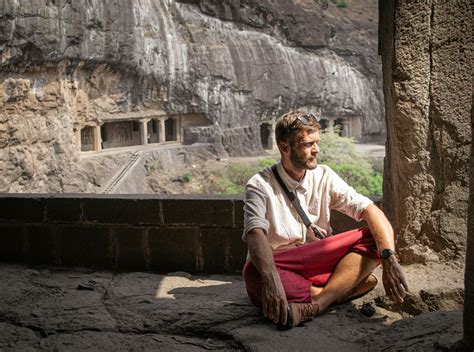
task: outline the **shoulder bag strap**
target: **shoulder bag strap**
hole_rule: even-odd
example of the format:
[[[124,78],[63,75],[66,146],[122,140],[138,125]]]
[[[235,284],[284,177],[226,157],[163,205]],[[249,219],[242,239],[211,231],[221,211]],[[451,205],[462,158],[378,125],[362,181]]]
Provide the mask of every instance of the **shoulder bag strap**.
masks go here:
[[[312,224],[306,213],[302,207],[298,199],[293,192],[289,191],[289,190],[281,178],[279,174],[275,163],[271,168],[271,169],[281,187],[287,196],[291,203],[298,213],[301,219],[307,228],[311,228],[317,237],[321,239],[325,237],[321,232],[316,226]]]

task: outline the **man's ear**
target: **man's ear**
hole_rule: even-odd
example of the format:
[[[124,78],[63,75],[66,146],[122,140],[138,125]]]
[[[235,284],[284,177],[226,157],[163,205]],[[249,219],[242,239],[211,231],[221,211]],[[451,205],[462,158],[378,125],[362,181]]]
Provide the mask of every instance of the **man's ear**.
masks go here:
[[[287,153],[288,153],[290,149],[289,146],[288,142],[286,141],[281,141],[278,145],[279,148],[281,152],[286,154]]]

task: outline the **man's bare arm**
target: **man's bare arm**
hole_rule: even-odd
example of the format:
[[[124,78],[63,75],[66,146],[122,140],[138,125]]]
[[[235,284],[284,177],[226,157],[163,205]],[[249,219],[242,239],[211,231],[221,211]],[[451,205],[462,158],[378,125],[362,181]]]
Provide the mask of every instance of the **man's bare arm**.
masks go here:
[[[265,316],[277,323],[280,321],[283,325],[286,325],[287,319],[288,305],[285,292],[279,275],[276,269],[274,262],[272,250],[267,238],[262,229],[257,228],[248,232],[246,236],[247,243],[251,261],[260,273],[263,281],[262,298],[262,307],[264,316]]]
[[[379,253],[386,248],[395,251],[394,236],[393,228],[383,212],[375,205],[371,204],[367,208],[362,215],[362,219],[366,220],[377,245]],[[387,295],[393,299],[401,303],[405,297],[408,287],[401,267],[397,260],[395,255],[391,255],[387,260],[382,260],[383,276],[383,284]]]

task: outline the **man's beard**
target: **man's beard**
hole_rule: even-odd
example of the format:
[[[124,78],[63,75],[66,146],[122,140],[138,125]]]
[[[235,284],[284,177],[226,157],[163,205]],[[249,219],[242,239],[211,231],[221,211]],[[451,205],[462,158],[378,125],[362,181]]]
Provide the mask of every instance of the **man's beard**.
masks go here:
[[[316,157],[312,157],[315,159],[310,161],[309,159],[304,158],[304,156],[298,156],[297,152],[293,149],[291,149],[290,158],[290,160],[295,168],[302,170],[312,170],[316,168],[317,164]]]

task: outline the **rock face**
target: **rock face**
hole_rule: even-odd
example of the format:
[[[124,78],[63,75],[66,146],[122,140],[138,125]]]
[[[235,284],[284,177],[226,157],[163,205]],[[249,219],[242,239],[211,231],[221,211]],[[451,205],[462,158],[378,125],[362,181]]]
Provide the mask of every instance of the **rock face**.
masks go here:
[[[332,118],[341,117],[360,119],[363,140],[383,139],[384,131],[380,63],[376,53],[377,33],[377,3],[353,0],[347,8],[339,8],[332,2],[325,6],[316,1],[210,1],[144,0],[107,2],[99,1],[4,0],[0,12],[0,164],[7,176],[0,181],[0,191],[43,192],[69,192],[92,191],[96,188],[87,170],[80,164],[78,138],[81,128],[107,121],[164,114],[182,115],[203,114],[205,123],[184,125],[193,131],[191,142],[210,143],[217,154],[242,155],[261,148],[260,122],[270,121],[291,108],[308,108]]]
[[[463,322],[464,342],[467,348],[474,349],[474,144],[471,143],[470,170],[469,174],[470,178],[469,206],[468,223],[468,232],[466,256],[465,285],[465,294],[464,298],[465,304]],[[474,116],[472,106],[471,107],[471,131],[474,131]]]
[[[388,145],[384,183],[384,202],[392,220],[396,224],[397,242],[403,261],[407,263],[444,259],[461,259],[465,252],[467,220],[469,176],[469,158],[471,138],[470,124],[472,103],[472,18],[469,3],[461,1],[449,2],[381,2],[381,38],[384,73],[384,91],[386,100]]]

